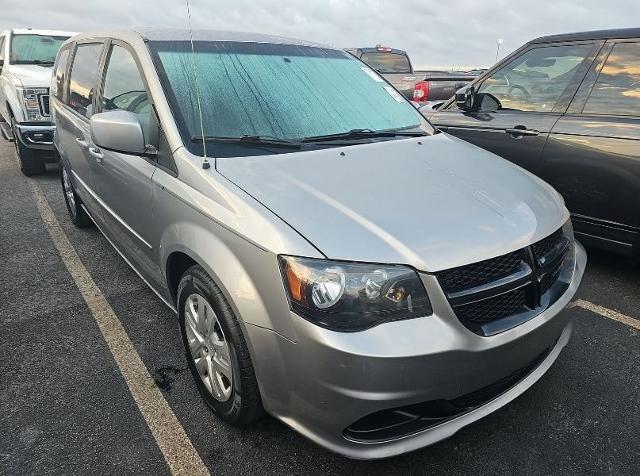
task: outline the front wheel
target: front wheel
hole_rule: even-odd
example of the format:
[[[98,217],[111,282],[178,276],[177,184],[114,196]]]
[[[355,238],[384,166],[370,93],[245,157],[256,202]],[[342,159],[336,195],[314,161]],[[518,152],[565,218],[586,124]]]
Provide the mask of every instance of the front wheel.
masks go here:
[[[260,396],[252,363],[243,333],[236,317],[219,288],[201,267],[196,265],[188,269],[181,278],[178,288],[177,299],[180,326],[188,364],[200,394],[209,407],[224,420],[235,425],[246,425],[258,419],[263,412]]]
[[[71,179],[69,170],[62,160],[60,161],[61,182],[65,200],[69,215],[73,224],[80,228],[85,228],[91,226],[93,223],[90,217],[81,205],[82,201],[75,191]]]
[[[20,164],[21,171],[24,175],[29,177],[34,175],[43,174],[46,170],[45,160],[34,151],[29,149],[23,145],[19,137],[19,131],[16,125],[15,118],[11,117],[11,126],[14,136],[14,144],[17,158]]]

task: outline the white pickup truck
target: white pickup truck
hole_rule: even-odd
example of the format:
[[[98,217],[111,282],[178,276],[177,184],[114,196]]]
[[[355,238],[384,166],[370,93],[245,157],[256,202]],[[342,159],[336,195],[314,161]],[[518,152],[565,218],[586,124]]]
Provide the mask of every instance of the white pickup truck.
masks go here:
[[[23,29],[14,29],[0,32],[0,128],[5,139],[15,142],[16,151],[23,173],[28,176],[45,172],[45,162],[56,160],[53,139],[54,126],[51,122],[49,107],[49,89],[52,71],[56,55],[61,44],[76,33],[58,31]]]

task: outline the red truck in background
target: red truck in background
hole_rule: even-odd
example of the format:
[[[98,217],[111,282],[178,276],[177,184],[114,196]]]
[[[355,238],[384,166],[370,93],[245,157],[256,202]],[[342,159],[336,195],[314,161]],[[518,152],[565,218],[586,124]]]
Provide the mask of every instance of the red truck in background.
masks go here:
[[[414,70],[410,59],[405,51],[380,45],[374,47],[348,48],[344,50],[361,60],[381,75],[408,99],[414,102],[420,107],[439,104],[452,97],[456,91],[474,80],[479,73],[479,69],[471,72],[421,71]]]

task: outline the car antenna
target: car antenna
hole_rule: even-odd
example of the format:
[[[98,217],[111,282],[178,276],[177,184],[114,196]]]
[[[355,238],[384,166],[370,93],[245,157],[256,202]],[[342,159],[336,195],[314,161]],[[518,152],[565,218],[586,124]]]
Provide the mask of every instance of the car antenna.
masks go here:
[[[202,141],[204,158],[202,165],[203,170],[209,169],[210,165],[207,158],[206,142],[204,130],[204,124],[201,103],[200,97],[199,80],[197,70],[193,37],[191,18],[189,0],[185,0],[187,12],[192,58],[192,64],[195,83],[197,104],[198,110]]]

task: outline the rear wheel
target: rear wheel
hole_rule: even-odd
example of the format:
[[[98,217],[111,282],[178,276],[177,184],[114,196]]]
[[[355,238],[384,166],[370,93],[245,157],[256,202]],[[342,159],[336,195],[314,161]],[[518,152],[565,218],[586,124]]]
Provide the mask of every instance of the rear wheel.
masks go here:
[[[37,152],[29,149],[22,144],[19,138],[19,132],[17,128],[15,118],[11,117],[11,126],[14,136],[14,144],[16,152],[16,155],[20,163],[21,172],[26,176],[31,176],[44,173],[46,170],[45,162],[43,158],[38,156]]]
[[[245,339],[237,319],[220,290],[213,281],[201,267],[196,265],[186,271],[180,281],[177,294],[180,326],[187,360],[200,394],[209,407],[224,420],[235,425],[247,425],[262,416],[263,411],[255,374]]]
[[[60,162],[61,180],[64,196],[67,207],[72,223],[78,227],[83,228],[91,226],[93,223],[90,217],[81,205],[82,201],[75,191],[71,179],[69,170],[62,160]]]

